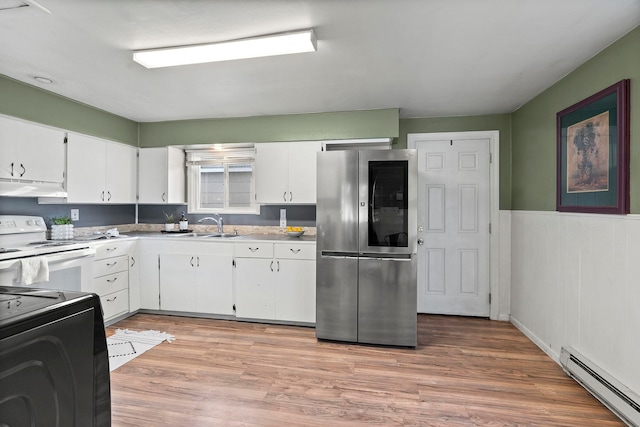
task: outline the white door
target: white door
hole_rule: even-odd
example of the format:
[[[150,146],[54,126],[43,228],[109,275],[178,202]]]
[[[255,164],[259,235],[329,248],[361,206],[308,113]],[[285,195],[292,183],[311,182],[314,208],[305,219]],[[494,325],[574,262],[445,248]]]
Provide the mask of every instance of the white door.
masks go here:
[[[418,312],[430,313],[489,317],[490,310],[490,138],[444,140],[414,139],[418,154],[418,236],[424,243],[418,246]]]

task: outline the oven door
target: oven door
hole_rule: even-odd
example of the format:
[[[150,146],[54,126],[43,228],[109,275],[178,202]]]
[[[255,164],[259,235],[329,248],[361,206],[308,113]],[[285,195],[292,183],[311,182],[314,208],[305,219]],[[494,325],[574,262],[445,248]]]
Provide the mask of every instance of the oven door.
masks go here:
[[[41,255],[47,259],[49,270],[49,280],[28,285],[30,287],[68,291],[76,291],[91,292],[93,257],[95,253],[95,249],[91,248]],[[21,262],[19,258],[8,260],[0,261],[0,286],[25,286],[21,281]]]

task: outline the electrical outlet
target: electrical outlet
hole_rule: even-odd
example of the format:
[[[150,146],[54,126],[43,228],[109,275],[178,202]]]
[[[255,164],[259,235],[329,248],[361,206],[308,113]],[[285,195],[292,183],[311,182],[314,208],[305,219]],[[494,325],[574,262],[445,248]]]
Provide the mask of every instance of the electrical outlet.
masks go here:
[[[286,228],[286,209],[280,209],[280,227],[282,228]]]
[[[79,209],[71,209],[71,220],[74,221],[79,221]]]

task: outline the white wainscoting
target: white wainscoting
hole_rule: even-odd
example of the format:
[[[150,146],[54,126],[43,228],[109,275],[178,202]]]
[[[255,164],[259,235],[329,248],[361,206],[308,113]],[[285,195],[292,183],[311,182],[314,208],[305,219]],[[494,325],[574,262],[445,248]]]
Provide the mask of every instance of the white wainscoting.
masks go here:
[[[557,362],[561,347],[568,345],[579,351],[637,394],[640,394],[640,215],[623,216],[578,214],[551,212],[511,211],[511,321]]]

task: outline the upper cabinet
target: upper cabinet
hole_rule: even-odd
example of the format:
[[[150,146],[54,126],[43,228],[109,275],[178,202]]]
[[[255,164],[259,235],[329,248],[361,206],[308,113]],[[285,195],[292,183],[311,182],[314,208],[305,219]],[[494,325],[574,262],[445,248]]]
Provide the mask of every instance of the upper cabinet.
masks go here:
[[[137,148],[127,145],[79,134],[69,133],[67,151],[67,187],[69,203],[96,203],[129,204],[136,203],[136,178]]]
[[[160,204],[171,203],[176,204],[185,203],[185,155],[183,150],[171,147],[163,147],[159,148],[143,148],[139,150],[139,203],[144,204]]]
[[[51,128],[25,121],[0,116],[0,178],[14,180],[54,183],[64,183],[65,166],[64,131]]]
[[[321,150],[322,145],[321,141],[306,141],[304,142],[281,142],[256,144],[256,155],[255,162],[256,174],[255,178],[256,200],[258,204],[316,204],[316,153]]]

